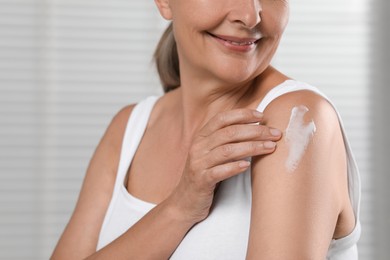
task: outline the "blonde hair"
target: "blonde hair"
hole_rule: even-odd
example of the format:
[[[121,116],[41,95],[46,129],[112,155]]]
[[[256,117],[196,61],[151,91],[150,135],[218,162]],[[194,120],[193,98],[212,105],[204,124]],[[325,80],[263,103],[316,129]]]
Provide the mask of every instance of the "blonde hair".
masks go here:
[[[160,40],[154,53],[154,60],[156,64],[157,70],[165,93],[177,88],[180,86],[180,77],[179,60],[178,56],[176,43],[173,32],[173,27],[171,22],[164,32]]]

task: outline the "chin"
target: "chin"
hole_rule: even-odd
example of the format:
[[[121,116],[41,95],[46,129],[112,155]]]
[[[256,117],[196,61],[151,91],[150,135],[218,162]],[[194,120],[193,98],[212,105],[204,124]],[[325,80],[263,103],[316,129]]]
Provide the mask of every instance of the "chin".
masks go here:
[[[241,85],[245,84],[256,77],[256,75],[249,75],[246,73],[231,73],[233,74],[225,75],[219,75],[218,78],[221,83],[226,86],[234,86]]]
[[[244,84],[253,79],[257,77],[260,73],[259,71],[255,70],[248,70],[246,67],[242,66],[231,66],[230,68],[226,68],[226,66],[221,66],[219,71],[215,74],[216,77],[220,79],[221,82],[225,82],[223,84],[234,85]]]

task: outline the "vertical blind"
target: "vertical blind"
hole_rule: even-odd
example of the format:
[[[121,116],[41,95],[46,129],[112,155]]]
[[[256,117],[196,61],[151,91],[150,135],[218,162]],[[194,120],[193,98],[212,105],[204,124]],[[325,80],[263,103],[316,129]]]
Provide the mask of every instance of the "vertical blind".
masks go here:
[[[389,107],[390,87],[389,89],[390,75],[390,49],[387,47],[390,46],[390,33],[388,19],[388,15],[390,11],[390,1],[374,1],[370,6],[373,22],[371,33],[372,42],[370,50],[370,55],[372,56],[371,71],[370,94],[372,115],[371,116],[371,129],[374,134],[371,141],[373,154],[371,158],[372,169],[371,176],[374,189],[373,213],[372,214],[375,219],[374,234],[375,254],[373,259],[380,260],[388,260],[390,253],[389,241],[390,227],[390,216],[389,189],[390,177],[389,173],[390,163],[389,156],[390,138],[388,129],[390,125]]]
[[[165,24],[159,16],[153,1],[115,0],[0,0],[0,259],[47,259],[51,252],[72,212],[87,165],[94,149],[113,115],[124,105],[136,102],[150,94],[161,94],[159,83],[151,61],[153,51]],[[371,199],[369,149],[367,84],[369,67],[367,58],[369,25],[365,6],[369,0],[329,0],[325,1],[295,0],[290,2],[292,8],[290,23],[273,64],[292,77],[318,86],[335,102],[343,118],[362,174],[363,190],[362,221],[364,230],[360,245],[360,259],[372,259],[371,222],[369,205]]]
[[[135,102],[148,95],[160,93],[157,77],[151,65],[152,53],[161,32],[162,24],[152,1],[104,0],[0,0],[0,179],[0,236],[0,259],[47,259],[73,209],[89,159],[112,116],[126,104]]]
[[[328,0],[324,1],[302,0],[290,1],[291,11],[289,23],[279,50],[274,60],[275,65],[289,75],[295,78],[306,81],[319,88],[334,102],[342,117],[346,131],[361,173],[362,189],[361,222],[363,227],[362,236],[359,243],[359,259],[374,259],[373,222],[372,210],[373,192],[371,183],[370,146],[371,142],[370,129],[370,114],[369,85],[370,71],[369,48],[371,43],[368,41],[372,24],[369,13],[370,0]]]

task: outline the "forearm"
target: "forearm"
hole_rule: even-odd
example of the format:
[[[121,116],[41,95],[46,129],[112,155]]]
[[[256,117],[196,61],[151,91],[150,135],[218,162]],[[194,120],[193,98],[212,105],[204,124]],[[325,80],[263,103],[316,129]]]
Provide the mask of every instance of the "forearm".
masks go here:
[[[168,259],[180,243],[187,232],[194,225],[179,214],[175,207],[167,201],[164,201],[153,209],[120,237],[99,251],[87,258],[88,259]]]

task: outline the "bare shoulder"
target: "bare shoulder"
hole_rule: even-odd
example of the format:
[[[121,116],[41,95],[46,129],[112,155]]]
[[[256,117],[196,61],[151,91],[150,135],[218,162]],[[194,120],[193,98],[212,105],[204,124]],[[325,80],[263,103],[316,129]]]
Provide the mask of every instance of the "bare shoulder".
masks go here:
[[[110,147],[114,148],[114,150],[118,152],[118,148],[120,149],[127,124],[129,118],[135,105],[136,104],[132,104],[124,107],[115,114],[112,119],[102,139],[101,140],[100,144],[109,146]]]
[[[346,169],[345,150],[337,113],[331,104],[323,97],[311,91],[304,90],[289,93],[281,96],[272,101],[264,111],[264,123],[268,126],[277,128],[283,131],[283,137],[278,141],[276,150],[273,154],[253,159],[252,170],[252,190],[253,196],[251,226],[248,259],[253,259],[260,256],[266,259],[324,259],[335,230],[335,226],[342,207],[341,192],[339,181]]]
[[[271,155],[255,159],[256,166],[268,165],[273,161],[278,161],[280,165],[272,167],[280,172],[290,174],[296,172],[296,176],[301,176],[304,178],[332,178],[338,174],[331,170],[328,163],[336,163],[341,164],[345,163],[345,149],[338,117],[337,113],[332,105],[323,97],[311,91],[304,90],[288,93],[277,98],[268,105],[264,112],[264,124],[270,127],[274,127],[282,130],[283,134],[282,138],[278,141],[276,151]],[[323,175],[319,174],[315,175],[308,171],[328,171],[328,173]],[[333,154],[338,154],[338,157],[334,157]]]
[[[285,171],[290,173],[312,162],[317,157],[316,164],[319,165],[326,159],[332,159],[325,153],[329,152],[333,153],[338,152],[340,156],[340,163],[346,162],[342,159],[344,159],[345,148],[340,125],[338,115],[333,106],[325,98],[314,92],[307,90],[302,90],[285,94],[277,98],[268,105],[264,112],[264,124],[270,127],[274,127],[283,131],[283,136],[277,144],[277,149],[275,153],[261,161],[271,160],[273,158],[283,159],[285,162]],[[336,175],[333,170],[326,175],[329,177]]]
[[[264,112],[265,120],[270,123],[276,124],[282,126],[290,121],[291,113],[294,108],[305,107],[307,108],[306,117],[311,117],[317,120],[317,123],[320,124],[325,120],[327,124],[331,123],[330,127],[334,127],[339,125],[337,114],[333,106],[323,97],[316,93],[309,90],[302,90],[298,91],[292,92],[283,95],[277,98],[268,105]]]
[[[287,155],[292,153],[297,154],[299,151],[306,152],[301,154],[315,156],[322,154],[325,150],[332,151],[338,149],[344,153],[344,141],[342,135],[338,114],[332,104],[322,96],[314,92],[307,90],[302,90],[285,94],[277,98],[268,105],[264,112],[264,123],[268,126],[277,128],[283,131],[283,138],[277,143],[279,149],[274,156],[287,156],[286,159],[291,158]]]
[[[133,104],[124,107],[115,114],[112,119],[99,143],[91,160],[87,174],[90,172],[95,173],[108,173],[110,178],[115,178],[120,156],[121,147],[128,120],[135,105]],[[103,169],[108,169],[104,172],[98,169]]]

